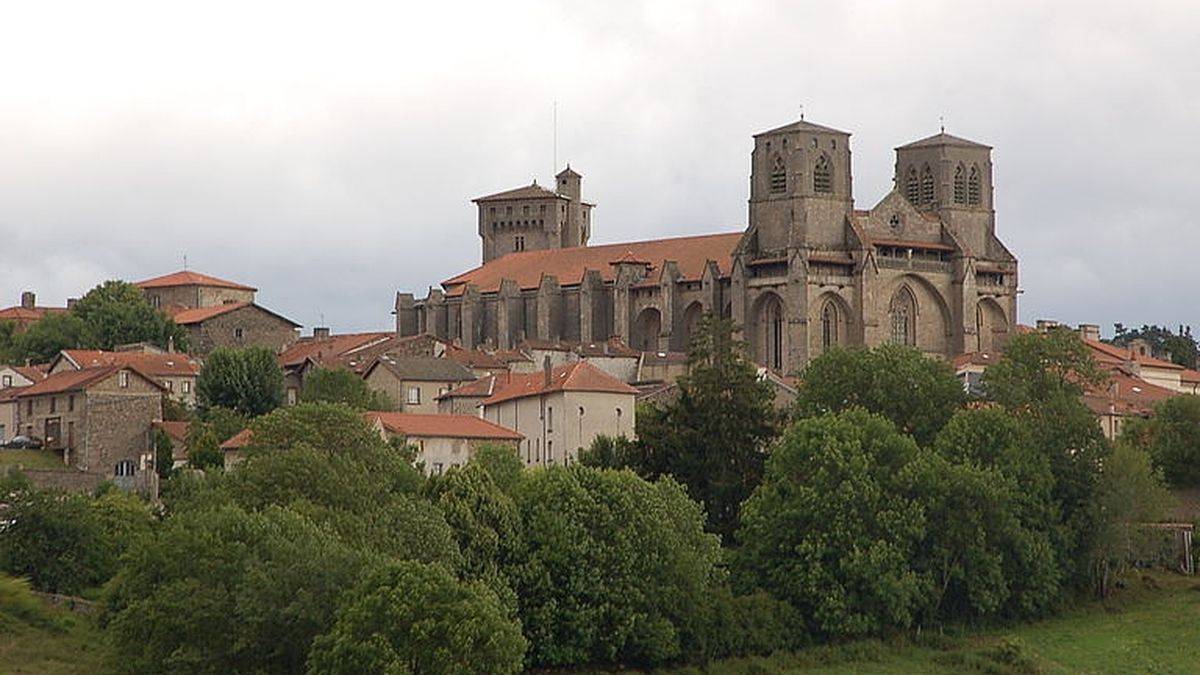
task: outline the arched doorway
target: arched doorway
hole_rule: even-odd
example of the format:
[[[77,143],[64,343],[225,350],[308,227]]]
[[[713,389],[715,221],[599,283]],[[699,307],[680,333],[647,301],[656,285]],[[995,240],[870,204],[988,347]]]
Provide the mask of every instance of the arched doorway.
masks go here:
[[[661,314],[657,308],[646,308],[639,313],[634,323],[631,339],[631,346],[636,350],[657,352],[659,348],[659,337],[661,333]]]
[[[704,312],[703,307],[700,302],[691,302],[683,312],[680,328],[680,335],[677,341],[677,348],[681,350],[688,350],[692,339],[699,329],[701,320]]]

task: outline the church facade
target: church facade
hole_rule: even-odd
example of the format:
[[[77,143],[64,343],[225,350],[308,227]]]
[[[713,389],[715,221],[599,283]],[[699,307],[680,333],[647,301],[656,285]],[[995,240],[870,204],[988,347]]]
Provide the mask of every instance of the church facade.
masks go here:
[[[704,312],[715,312],[733,318],[759,364],[790,374],[830,347],[903,343],[942,358],[1000,347],[1017,324],[1018,263],[995,234],[991,147],[943,133],[896,148],[894,187],[872,209],[854,208],[849,133],[801,120],[754,136],[747,229],[728,233],[589,246],[592,205],[582,201],[582,177],[569,167],[557,176],[554,190],[535,184],[477,199],[482,265],[445,281],[421,300],[406,292],[395,296],[396,331],[401,335],[428,334],[474,348],[511,349],[526,339],[597,342],[615,337],[642,351],[684,351]]]

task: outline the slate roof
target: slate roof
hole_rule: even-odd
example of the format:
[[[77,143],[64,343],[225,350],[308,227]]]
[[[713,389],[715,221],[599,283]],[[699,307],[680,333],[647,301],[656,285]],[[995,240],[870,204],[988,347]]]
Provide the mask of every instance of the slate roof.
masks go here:
[[[530,185],[504,191],[476,198],[472,201],[477,203],[482,202],[524,199],[560,199],[569,201],[568,197],[559,194],[551,190],[538,185],[535,181]]]
[[[409,381],[460,382],[472,381],[476,379],[474,374],[458,363],[449,359],[429,357],[406,357],[384,354],[365,372],[368,376],[376,367],[384,367],[400,379]]]
[[[410,437],[458,438],[488,440],[520,440],[525,437],[516,431],[472,415],[452,414],[418,414],[395,412],[368,412],[363,415],[370,421],[378,420],[387,432]]]
[[[256,291],[257,289],[246,285],[191,271],[185,270],[137,282],[133,285],[143,288],[162,288],[184,286],[201,286],[225,288],[237,290]]]
[[[562,285],[580,284],[586,270],[597,271],[604,281],[615,281],[616,266],[609,264],[627,255],[649,263],[647,278],[656,280],[665,261],[674,261],[684,281],[699,281],[709,260],[716,262],[720,276],[728,275],[732,269],[732,253],[743,235],[742,231],[726,233],[609,244],[510,253],[443,282],[447,294],[451,296],[461,295],[467,284],[475,284],[481,292],[497,292],[503,279],[513,279],[521,289],[538,289],[544,274],[555,276]]]
[[[791,132],[801,132],[832,133],[847,136],[852,135],[848,132],[844,131],[806,121],[802,119],[767,131],[754,134],[755,137],[778,133]]]
[[[984,149],[991,149],[991,147],[983,144],[942,132],[901,146],[895,149],[905,149],[925,147],[951,146]]]

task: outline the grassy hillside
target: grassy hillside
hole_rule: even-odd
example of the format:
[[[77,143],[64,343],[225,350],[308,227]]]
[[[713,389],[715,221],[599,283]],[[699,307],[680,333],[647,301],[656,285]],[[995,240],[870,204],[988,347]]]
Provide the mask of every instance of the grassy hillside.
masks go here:
[[[0,675],[58,675],[111,672],[107,665],[108,654],[102,643],[102,635],[89,618],[49,606],[30,592],[27,584],[23,581],[0,575]]]

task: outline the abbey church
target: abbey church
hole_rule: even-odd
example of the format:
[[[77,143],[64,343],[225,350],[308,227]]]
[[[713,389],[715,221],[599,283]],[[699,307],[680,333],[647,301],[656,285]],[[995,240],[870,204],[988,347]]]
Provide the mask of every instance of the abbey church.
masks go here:
[[[854,208],[849,133],[801,120],[754,136],[747,229],[728,233],[589,246],[592,205],[582,200],[582,176],[568,167],[558,175],[554,187],[531,185],[475,199],[482,252],[480,266],[446,280],[422,299],[400,292],[396,299],[396,325],[399,335],[430,334],[472,348],[510,349],[527,339],[590,342],[617,338],[642,351],[684,351],[704,312],[717,312],[734,319],[759,363],[787,375],[830,347],[902,343],[940,357],[994,348],[1005,341],[1017,320],[1017,260],[995,235],[991,147],[943,133],[897,147],[893,190],[867,211]]]

